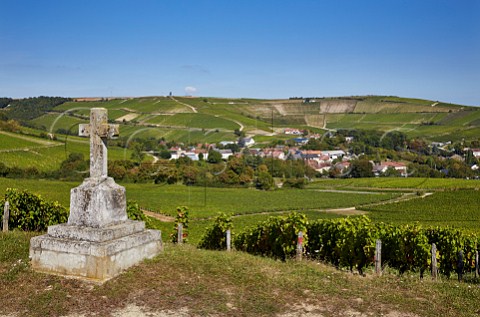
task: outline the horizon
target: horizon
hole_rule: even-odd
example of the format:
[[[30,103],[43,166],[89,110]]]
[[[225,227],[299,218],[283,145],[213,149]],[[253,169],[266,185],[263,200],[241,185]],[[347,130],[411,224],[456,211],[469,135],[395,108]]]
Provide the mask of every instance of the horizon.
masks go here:
[[[297,96],[312,96],[323,98],[379,95],[421,99],[472,106],[480,106],[480,19],[480,2],[471,0],[461,2],[442,0],[388,2],[372,1],[318,2],[306,0],[293,3],[272,1],[245,1],[240,3],[180,1],[172,3],[120,1],[85,1],[80,4],[53,0],[45,3],[28,0],[0,3],[0,10],[6,14],[0,23],[0,39],[4,45],[0,53],[0,95],[15,98],[42,96],[89,96],[101,98],[120,96],[138,97],[167,95],[218,98],[285,99]]]
[[[244,99],[263,100],[270,100],[268,101],[279,100],[304,99],[309,99],[313,98],[318,99],[336,99],[357,98],[380,97],[389,97],[419,100],[423,100],[461,106],[474,107],[480,107],[480,105],[472,105],[453,103],[440,100],[434,100],[412,97],[389,95],[356,95],[334,96],[293,96],[286,98],[266,98],[244,97],[234,97],[212,96],[176,95],[172,94],[171,96],[167,95],[156,95],[134,96],[65,96],[55,95],[49,96],[41,95],[16,98],[5,96],[0,96],[0,98],[10,98],[14,100],[19,100],[31,98],[48,97],[53,97],[68,98],[80,102],[85,102],[101,100],[130,99],[155,98],[162,98],[175,97],[179,98],[218,99],[225,99],[240,100]],[[86,99],[79,101],[76,99]]]

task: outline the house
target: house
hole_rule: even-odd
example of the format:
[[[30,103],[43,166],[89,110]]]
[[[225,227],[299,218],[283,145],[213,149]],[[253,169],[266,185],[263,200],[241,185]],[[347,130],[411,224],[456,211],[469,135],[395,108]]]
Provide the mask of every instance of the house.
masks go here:
[[[302,135],[304,132],[305,131],[293,128],[285,128],[284,130],[284,134],[289,135]]]
[[[182,152],[180,155],[180,157],[187,157],[192,160],[194,161],[198,161],[199,159],[197,154],[193,152],[187,151],[189,152]],[[172,158],[170,159],[173,159],[173,155]]]
[[[244,145],[242,146],[244,147],[249,147],[255,144],[255,142],[253,138],[251,137],[246,137],[244,138],[239,143],[240,146]]]
[[[327,172],[331,169],[331,164],[327,163],[320,163],[316,161],[312,160],[308,161],[306,161],[306,164],[310,167],[314,169],[315,171],[320,173]]]
[[[373,170],[374,174],[377,175],[384,174],[390,168],[392,168],[399,172],[401,176],[406,176],[407,174],[407,167],[404,163],[391,161],[389,162],[385,162],[378,164],[374,165]]]
[[[286,159],[285,153],[283,151],[279,150],[274,150],[270,153],[270,157],[277,159],[284,160]]]
[[[218,143],[220,144],[220,145],[224,147],[228,145],[232,145],[237,143],[233,141],[222,141]]]
[[[325,150],[327,151],[322,151],[323,154],[329,156],[331,160],[334,160],[339,158],[343,158],[346,154],[343,150]]]
[[[450,141],[446,141],[448,142],[432,142],[430,145],[432,146],[430,147],[443,148],[448,145],[450,145],[453,143]]]
[[[287,155],[287,159],[291,159],[295,160],[302,159],[302,152],[295,148],[289,150]]]
[[[295,143],[296,144],[300,145],[304,145],[308,143],[309,139],[307,138],[295,138],[293,139],[292,139]]]
[[[282,160],[286,160],[286,156],[283,150],[281,150],[273,148],[268,148],[266,149],[265,149],[261,152],[259,154],[260,157],[267,158],[273,158]]]
[[[248,152],[253,156],[261,155],[259,154],[263,151],[259,148],[250,148],[249,150],[248,148]]]
[[[308,138],[317,140],[318,139],[319,139],[323,136],[317,133],[314,134],[310,134],[309,133]]]
[[[342,173],[343,173],[348,170],[351,164],[351,163],[347,161],[342,161],[344,162],[340,162],[336,164],[335,165],[335,169],[336,169]]]
[[[222,159],[225,160],[229,160],[227,159],[233,155],[233,153],[231,149],[227,149],[225,150],[215,150],[217,151],[222,155]]]
[[[171,156],[170,160],[171,159],[172,160],[180,158],[181,155],[183,151],[181,147],[173,147],[169,149]]]

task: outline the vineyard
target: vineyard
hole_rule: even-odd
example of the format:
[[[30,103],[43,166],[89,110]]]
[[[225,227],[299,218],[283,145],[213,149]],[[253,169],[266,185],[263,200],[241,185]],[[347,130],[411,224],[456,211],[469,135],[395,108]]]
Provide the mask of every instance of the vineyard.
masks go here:
[[[254,195],[260,191],[248,190],[242,191],[219,189],[210,195],[214,197],[216,208],[191,204],[187,207],[170,208],[164,203],[161,208],[169,209],[169,214],[178,216],[174,222],[164,223],[145,218],[140,208],[155,200],[162,201],[166,196],[158,195],[162,191],[177,205],[181,200],[177,186],[172,186],[171,191],[165,192],[166,185],[156,190],[156,195],[146,189],[146,184],[135,185],[126,190],[131,193],[130,197],[136,197],[140,203],[128,201],[129,218],[146,221],[149,227],[156,228],[168,233],[173,228],[173,242],[177,242],[175,233],[179,222],[183,224],[185,242],[188,240],[202,248],[213,249],[225,249],[225,230],[233,230],[233,244],[236,250],[279,259],[285,261],[295,256],[299,231],[303,233],[302,241],[305,257],[329,263],[338,268],[355,269],[361,274],[375,263],[375,244],[378,239],[382,241],[381,259],[384,268],[394,269],[400,273],[417,272],[421,278],[431,270],[432,260],[430,254],[431,244],[436,244],[438,272],[447,277],[454,274],[473,273],[477,264],[475,258],[480,239],[468,232],[478,233],[475,227],[479,197],[476,190],[443,191],[421,198],[391,203],[363,206],[370,211],[370,217],[360,216],[343,218],[338,215],[321,213],[311,209],[345,206],[345,196],[350,204],[378,202],[387,198],[393,198],[397,194],[371,193],[351,193],[346,196],[344,192],[321,192],[321,200],[317,191],[285,190],[273,192],[270,198],[262,197],[263,204]],[[37,195],[14,189],[6,189],[5,200],[0,203],[1,211],[5,201],[9,201],[11,206],[10,227],[29,231],[44,231],[47,226],[67,221],[67,210],[56,202],[50,202]],[[217,211],[225,211],[233,202],[248,209],[236,208],[235,212],[239,215],[234,217]],[[293,210],[301,196],[306,213],[291,212],[286,214],[287,209]],[[198,194],[206,194],[199,189],[195,192],[186,186],[189,199],[199,199]],[[55,182],[40,187],[46,192],[50,192]],[[258,207],[270,201],[269,208]],[[315,194],[310,199],[305,193]],[[237,200],[244,195],[246,200]],[[134,190],[138,186],[142,193]],[[68,191],[69,185],[61,190]],[[270,216],[279,211],[280,215]],[[456,223],[458,228],[452,228]]]
[[[382,178],[370,178],[348,179],[324,179],[313,182],[307,186],[308,188],[315,189],[341,189],[356,190],[362,188],[366,188],[381,191],[387,189],[414,191],[435,190],[477,189],[480,189],[480,181],[476,180],[457,179],[449,178],[414,178],[384,177]]]
[[[422,227],[418,225],[391,225],[380,222],[374,223],[367,216],[351,218],[309,221],[305,215],[300,213],[291,213],[286,216],[271,217],[255,226],[246,229],[236,234],[234,241],[235,249],[257,255],[276,258],[284,261],[298,256],[299,231],[303,233],[301,243],[308,258],[330,263],[338,268],[345,268],[351,271],[355,269],[362,275],[364,270],[375,265],[375,249],[377,239],[382,242],[381,256],[383,268],[395,269],[401,274],[408,272],[417,272],[422,279],[426,272],[432,271],[432,258],[430,252],[432,245],[436,244],[435,268],[441,274],[448,277],[457,272],[460,277],[465,273],[471,273],[475,271],[477,264],[479,237],[467,235],[456,229],[433,227]],[[207,229],[199,245],[200,248],[215,249],[225,249],[225,233],[231,220],[220,214],[212,226]]]
[[[455,191],[436,192],[429,196],[422,198],[394,203],[371,206],[362,209],[370,211],[369,215],[373,220],[378,222],[399,223],[411,223],[418,222],[425,225],[431,225],[452,226],[456,228],[461,228],[469,232],[480,233],[480,229],[478,225],[479,217],[480,196],[478,191],[474,190],[459,190]]]

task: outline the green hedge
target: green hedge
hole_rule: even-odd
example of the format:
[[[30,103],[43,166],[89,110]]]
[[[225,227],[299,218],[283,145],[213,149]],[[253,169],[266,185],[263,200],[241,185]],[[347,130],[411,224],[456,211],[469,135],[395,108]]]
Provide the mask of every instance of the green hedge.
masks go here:
[[[208,249],[213,250],[225,250],[227,246],[226,243],[226,234],[227,230],[233,230],[232,218],[221,212],[215,219],[212,226],[208,227],[205,233],[202,237],[198,246],[198,248]]]
[[[308,238],[306,230],[308,221],[304,214],[292,212],[287,216],[270,217],[268,220],[257,225],[256,227],[250,228],[236,236],[234,240],[234,245],[237,250],[243,251],[255,254],[277,258],[284,260],[295,255],[298,234],[299,230],[303,232],[304,244],[308,242]]]
[[[3,220],[4,207],[5,201],[8,201],[10,206],[9,229],[20,229],[26,231],[45,231],[48,226],[66,222],[68,218],[68,210],[57,202],[52,202],[44,200],[40,195],[33,194],[27,191],[23,191],[13,188],[8,188],[5,195],[5,199],[0,201],[0,211]]]
[[[474,272],[475,253],[480,241],[476,236],[463,234],[460,230],[449,228],[423,228],[417,224],[400,226],[382,223],[374,223],[366,216],[324,220],[308,222],[305,215],[298,213],[292,213],[287,216],[271,217],[266,221],[261,223],[238,234],[234,240],[235,249],[255,254],[277,258],[284,260],[295,255],[297,235],[300,230],[304,233],[304,251],[308,257],[330,263],[339,268],[357,269],[361,275],[365,268],[374,265],[375,244],[377,239],[382,240],[382,265],[398,270],[401,275],[407,271],[419,272],[422,277],[425,271],[430,270],[431,262],[431,245],[435,242],[437,249],[437,264],[439,272],[448,277],[457,271],[458,256],[459,252],[463,252],[463,272]]]
[[[379,238],[382,242],[382,264],[398,270],[401,274],[407,271],[420,272],[422,277],[425,271],[430,269],[431,262],[431,245],[435,242],[437,249],[437,265],[440,273],[448,277],[457,270],[458,253],[462,251],[464,255],[464,271],[470,272],[474,270],[475,252],[479,241],[476,236],[465,235],[461,231],[451,228],[423,228],[418,224],[398,226],[381,223],[372,223],[368,216],[350,218],[314,221],[308,225],[309,243],[306,247],[307,252],[310,257],[331,263],[338,267],[357,268],[361,274],[363,268],[374,265],[374,259],[375,241]]]

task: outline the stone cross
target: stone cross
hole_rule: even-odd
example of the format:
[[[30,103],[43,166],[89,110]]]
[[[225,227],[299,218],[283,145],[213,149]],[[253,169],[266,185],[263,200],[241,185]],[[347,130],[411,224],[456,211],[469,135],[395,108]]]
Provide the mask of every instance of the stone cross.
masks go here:
[[[119,124],[108,124],[108,119],[107,110],[104,108],[92,108],[90,114],[90,124],[80,124],[79,129],[79,136],[83,136],[90,137],[90,178],[107,178],[107,149],[106,144],[107,140],[119,135]]]

